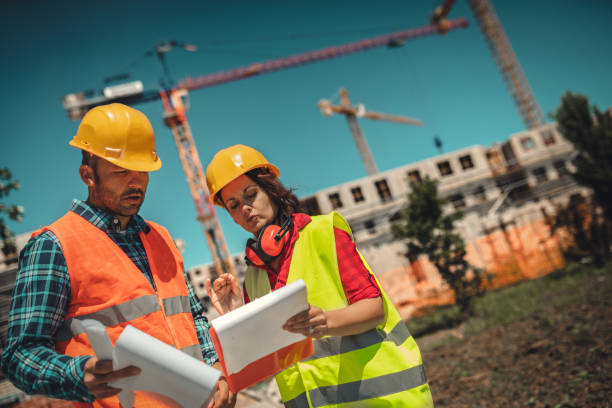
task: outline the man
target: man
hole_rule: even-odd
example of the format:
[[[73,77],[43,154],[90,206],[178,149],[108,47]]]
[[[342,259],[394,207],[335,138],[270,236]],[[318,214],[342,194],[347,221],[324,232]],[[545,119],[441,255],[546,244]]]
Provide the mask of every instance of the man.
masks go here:
[[[139,216],[138,212],[144,200],[150,172],[161,168],[161,160],[156,156],[154,134],[151,124],[142,112],[121,104],[111,104],[94,108],[86,114],[70,144],[82,150],[82,164],[78,170],[81,178],[88,188],[88,201],[74,200],[70,211],[54,223],[34,233],[20,254],[19,267],[11,304],[7,344],[2,357],[2,369],[9,379],[25,392],[80,402],[74,405],[120,407],[116,395],[120,390],[109,385],[114,380],[138,374],[141,370],[135,366],[113,371],[111,361],[98,361],[78,320],[93,318],[104,322],[113,344],[127,323],[219,369],[220,364],[208,333],[208,321],[202,314],[202,306],[184,276],[183,261],[166,229]],[[236,402],[225,379],[221,377],[209,407],[231,407]],[[137,395],[135,406],[146,403],[146,397]]]

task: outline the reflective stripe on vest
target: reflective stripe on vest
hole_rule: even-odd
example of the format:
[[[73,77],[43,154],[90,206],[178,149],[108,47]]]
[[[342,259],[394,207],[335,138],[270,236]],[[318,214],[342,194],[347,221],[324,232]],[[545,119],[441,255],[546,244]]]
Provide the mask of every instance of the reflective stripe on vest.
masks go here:
[[[124,325],[129,324],[162,341],[198,359],[203,360],[190,305],[189,294],[184,275],[182,259],[169,234],[164,228],[149,221],[150,230],[139,234],[146,253],[154,283],[155,289],[142,272],[118,245],[114,243],[107,234],[74,212],[68,212],[62,218],[34,234],[47,230],[52,231],[59,240],[67,265],[71,285],[70,304],[63,324],[56,334],[55,347],[58,352],[73,356],[94,354],[80,320],[95,319],[103,323],[113,345],[122,332]],[[94,406],[107,407],[119,407],[119,400],[114,397],[94,402]],[[137,396],[135,407],[147,402]]]
[[[191,307],[190,302],[188,296],[177,296],[169,298],[163,299],[163,303],[166,316],[170,316],[181,313],[191,313]]]
[[[414,389],[428,384],[422,364],[399,372],[383,375],[375,378],[345,383],[338,385],[318,387],[308,392],[308,396],[312,407],[320,407],[329,405],[331,400],[335,404],[355,402],[360,402],[358,406],[365,406],[364,400],[370,400],[386,396],[403,392],[408,388]],[[285,407],[309,407],[306,393],[302,393],[297,397],[292,400],[285,402]],[[416,405],[405,405],[411,407]]]
[[[146,295],[141,297],[88,314],[79,316],[78,319],[73,318],[65,320],[56,333],[55,339],[58,343],[69,340],[76,335],[84,333],[83,327],[79,324],[73,324],[75,320],[80,320],[91,319],[98,320],[106,326],[113,326],[128,322],[135,319],[157,311],[162,310],[155,295]],[[171,316],[180,313],[191,313],[190,305],[188,296],[177,296],[169,299],[164,299],[163,303],[166,316]]]
[[[411,336],[406,326],[403,322],[399,322],[390,333],[386,334],[376,328],[356,335],[344,336],[334,336],[322,338],[314,341],[313,345],[314,349],[313,354],[303,361],[313,360],[358,350],[385,341],[389,341],[393,343],[397,346],[401,346],[404,342],[410,338]]]
[[[314,355],[277,374],[276,378],[285,404],[290,407],[311,407],[334,406],[343,402],[342,407],[379,405],[392,406],[431,407],[433,403],[418,347],[396,310],[380,285],[385,311],[385,321],[376,328],[357,335],[328,337],[314,341]],[[315,216],[302,230],[293,250],[287,284],[301,278],[307,283],[309,303],[326,310],[339,309],[348,305],[339,275],[335,249],[333,227],[339,228],[352,235],[350,228],[341,216],[336,212],[323,216]],[[265,271],[250,268],[245,278],[245,286],[250,299],[254,299],[266,293],[261,282],[268,275]],[[248,284],[248,279],[254,279],[255,284]],[[363,258],[364,266],[372,273]]]

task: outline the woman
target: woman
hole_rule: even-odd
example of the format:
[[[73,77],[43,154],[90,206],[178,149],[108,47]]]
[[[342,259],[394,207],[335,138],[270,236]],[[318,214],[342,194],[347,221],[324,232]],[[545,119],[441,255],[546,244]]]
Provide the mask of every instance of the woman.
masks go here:
[[[293,407],[317,407],[341,404],[345,407],[418,407],[433,406],[418,347],[371,271],[356,249],[349,226],[338,213],[311,217],[299,211],[299,202],[295,195],[278,181],[279,170],[259,152],[247,146],[237,145],[218,151],[208,167],[206,175],[211,201],[227,210],[235,222],[254,236],[248,240],[245,252],[249,263],[242,292],[237,278],[224,273],[213,284],[206,282],[206,288],[217,311],[223,314],[298,279],[304,279],[308,290],[309,309],[289,319],[283,326],[285,330],[313,337],[314,352],[312,356],[280,372],[276,377],[284,404]]]

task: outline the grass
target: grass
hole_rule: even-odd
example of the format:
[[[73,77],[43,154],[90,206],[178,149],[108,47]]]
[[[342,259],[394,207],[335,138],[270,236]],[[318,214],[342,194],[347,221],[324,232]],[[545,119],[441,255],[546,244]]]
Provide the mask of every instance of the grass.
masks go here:
[[[430,314],[410,320],[406,323],[412,334],[417,337],[443,329],[455,328],[461,325],[463,334],[471,335],[487,329],[503,325],[537,312],[547,305],[551,304],[558,307],[584,296],[585,290],[582,280],[587,276],[612,274],[612,261],[600,269],[590,264],[573,263],[563,269],[538,279],[519,283],[515,285],[487,292],[473,300],[473,314],[465,320],[462,319],[458,306],[448,306],[439,309]],[[555,323],[544,317],[541,321],[541,325],[551,325]]]

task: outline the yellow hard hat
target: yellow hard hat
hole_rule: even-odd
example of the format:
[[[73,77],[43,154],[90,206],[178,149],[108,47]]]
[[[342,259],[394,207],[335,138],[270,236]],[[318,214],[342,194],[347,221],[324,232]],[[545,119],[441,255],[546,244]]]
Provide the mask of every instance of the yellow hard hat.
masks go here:
[[[225,186],[235,179],[251,170],[258,168],[267,168],[277,179],[279,175],[279,169],[267,161],[265,157],[258,151],[250,147],[239,144],[221,150],[217,152],[208,166],[206,172],[206,179],[210,195],[210,200],[218,206],[223,206],[218,194]]]
[[[118,166],[129,170],[149,172],[158,170],[161,166],[161,160],[156,154],[154,132],[150,122],[142,112],[128,106],[117,103],[99,106],[88,111],[82,120],[74,137],[68,144],[100,157]]]

